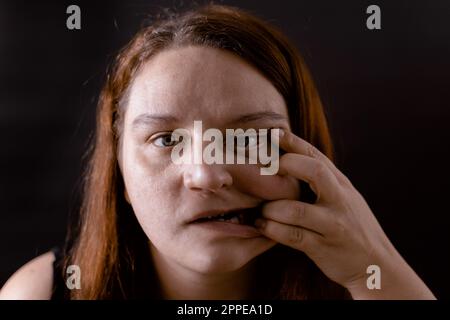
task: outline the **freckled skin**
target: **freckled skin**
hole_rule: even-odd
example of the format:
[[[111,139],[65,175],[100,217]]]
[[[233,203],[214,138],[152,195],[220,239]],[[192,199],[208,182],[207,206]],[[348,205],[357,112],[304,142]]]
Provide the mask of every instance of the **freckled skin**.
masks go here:
[[[127,195],[139,222],[156,250],[165,259],[201,273],[213,273],[234,271],[242,267],[254,258],[275,245],[274,241],[264,237],[246,239],[207,232],[197,226],[184,224],[197,213],[208,210],[255,206],[266,200],[286,199],[296,199],[299,193],[297,180],[286,176],[261,176],[259,165],[216,164],[212,165],[174,164],[170,157],[170,148],[164,149],[149,142],[149,138],[163,132],[169,132],[181,127],[192,131],[194,120],[203,120],[203,132],[208,128],[234,128],[235,124],[227,126],[229,119],[247,113],[262,111],[274,111],[287,117],[287,108],[283,99],[272,84],[255,69],[236,56],[223,50],[201,47],[184,47],[161,52],[147,63],[133,83],[126,109],[122,140],[122,151],[121,168],[125,183]],[[164,123],[136,129],[132,125],[133,120],[142,113],[157,114],[166,114],[179,118],[178,123]],[[288,120],[262,120],[246,126],[268,128],[272,127],[289,128]],[[191,139],[202,139],[199,135]]]

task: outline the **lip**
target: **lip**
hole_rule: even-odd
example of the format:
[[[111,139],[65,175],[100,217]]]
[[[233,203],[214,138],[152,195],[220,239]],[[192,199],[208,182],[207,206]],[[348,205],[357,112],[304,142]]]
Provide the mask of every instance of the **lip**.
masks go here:
[[[258,237],[262,235],[260,231],[255,227],[251,225],[247,224],[241,224],[233,223],[225,221],[209,220],[202,220],[198,221],[199,219],[208,217],[209,216],[213,216],[230,213],[230,212],[237,211],[249,210],[250,212],[245,214],[247,215],[254,210],[260,210],[259,206],[255,207],[243,207],[235,208],[224,210],[212,210],[201,212],[195,215],[188,223],[189,224],[201,227],[205,229],[211,230],[217,232],[223,233],[234,236],[246,238]]]
[[[254,227],[249,225],[237,224],[228,222],[216,221],[207,221],[203,222],[195,222],[191,224],[193,225],[216,232],[224,233],[230,235],[245,238],[252,238],[262,236],[262,234]]]
[[[257,209],[257,207],[238,207],[240,208],[236,208],[217,210],[212,210],[201,212],[197,214],[186,223],[195,223],[198,219],[205,218],[209,216],[215,216],[223,214],[226,214],[235,211],[239,211],[253,209]]]

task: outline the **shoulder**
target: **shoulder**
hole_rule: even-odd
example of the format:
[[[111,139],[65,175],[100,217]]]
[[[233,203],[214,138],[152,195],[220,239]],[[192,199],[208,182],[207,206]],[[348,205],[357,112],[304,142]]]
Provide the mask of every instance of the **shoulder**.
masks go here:
[[[35,258],[24,265],[11,276],[0,291],[0,300],[29,300],[34,299],[39,300],[50,299],[52,295],[53,277],[53,263],[55,259],[54,253],[50,251]]]

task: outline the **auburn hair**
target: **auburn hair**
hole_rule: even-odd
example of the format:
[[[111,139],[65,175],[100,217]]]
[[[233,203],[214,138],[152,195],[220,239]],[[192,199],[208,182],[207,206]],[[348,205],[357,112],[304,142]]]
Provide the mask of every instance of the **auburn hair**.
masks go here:
[[[64,265],[76,264],[81,268],[81,289],[66,291],[66,297],[72,299],[124,299],[146,297],[161,298],[158,280],[155,275],[148,245],[149,241],[136,219],[131,207],[124,198],[124,186],[118,163],[118,145],[123,116],[122,100],[140,68],[157,53],[167,49],[191,45],[204,46],[230,51],[256,68],[270,81],[283,97],[287,106],[292,131],[314,145],[326,155],[333,160],[333,150],[330,135],[321,101],[311,76],[302,58],[295,47],[278,29],[259,18],[243,10],[227,6],[210,4],[183,12],[167,15],[140,29],[130,42],[121,50],[107,73],[106,82],[99,96],[96,123],[96,130],[90,153],[90,158],[84,178],[83,198],[78,223],[72,225],[66,246]],[[349,297],[347,290],[327,278],[309,258],[301,252],[278,244],[256,258],[262,267],[258,269],[255,279],[255,298],[272,299],[337,299]],[[314,195],[303,182],[301,192],[304,201],[314,201]]]

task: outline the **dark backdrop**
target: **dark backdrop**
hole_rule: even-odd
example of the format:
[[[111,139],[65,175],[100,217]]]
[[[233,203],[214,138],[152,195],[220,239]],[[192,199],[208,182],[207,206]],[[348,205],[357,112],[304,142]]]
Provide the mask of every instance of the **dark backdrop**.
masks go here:
[[[278,25],[292,38],[301,50],[315,77],[329,116],[338,154],[338,164],[366,199],[392,242],[439,298],[450,298],[449,264],[449,148],[450,22],[450,2],[446,0],[422,1],[317,1],[293,1],[225,1],[221,2],[246,8]],[[137,29],[146,15],[161,7],[182,7],[183,1],[32,1],[0,1],[0,285],[20,266],[30,259],[63,241],[69,212],[77,209],[82,160],[93,125],[95,104],[108,62]],[[82,28],[79,32],[66,30],[66,7],[75,3],[81,7]],[[381,6],[382,30],[371,31],[366,28],[366,9],[371,3]]]

